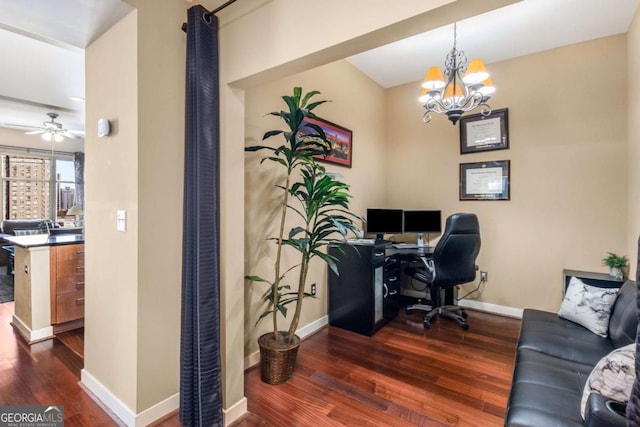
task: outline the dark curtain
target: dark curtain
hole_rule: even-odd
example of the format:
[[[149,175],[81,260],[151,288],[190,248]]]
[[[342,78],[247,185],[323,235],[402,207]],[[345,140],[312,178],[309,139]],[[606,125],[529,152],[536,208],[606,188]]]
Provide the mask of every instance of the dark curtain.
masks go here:
[[[216,426],[223,425],[220,356],[219,261],[219,169],[218,161],[219,133],[219,104],[217,20],[215,16],[206,17],[207,10],[197,4],[189,9],[187,27],[185,151],[184,178],[182,304],[180,406],[180,420],[184,426]]]
[[[85,154],[81,152],[75,152],[74,155],[75,182],[75,199],[74,204],[79,207],[84,211],[84,166]]]

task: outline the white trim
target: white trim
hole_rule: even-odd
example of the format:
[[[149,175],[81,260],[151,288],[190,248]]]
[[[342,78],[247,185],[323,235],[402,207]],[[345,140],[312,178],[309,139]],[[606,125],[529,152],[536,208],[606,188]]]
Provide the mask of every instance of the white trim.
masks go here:
[[[118,423],[124,423],[124,425],[131,427],[141,427],[146,426],[156,421],[173,412],[179,408],[179,392],[173,395],[145,410],[136,414],[121,401],[108,389],[87,371],[82,368],[81,375],[81,386],[88,391],[88,395],[95,400],[97,400],[100,405],[105,407],[107,413]]]
[[[318,331],[328,324],[328,316],[326,315],[317,320],[297,330],[296,333],[302,340]]]
[[[127,426],[131,427],[135,426],[135,414],[105,386],[88,372],[86,369],[81,369],[81,382],[84,387],[91,392],[90,396],[94,397],[117,417]]]
[[[309,336],[315,333],[327,325],[328,325],[328,316],[326,315],[317,320],[297,330],[296,333],[302,340]],[[246,370],[250,368],[259,364],[260,360],[260,356],[259,351],[249,354],[244,360],[244,369]]]
[[[175,393],[175,394],[145,410],[136,415],[136,427],[146,426],[158,420],[175,411],[179,408],[179,393]]]
[[[477,301],[471,300],[461,300],[457,302],[460,306],[500,315],[512,317],[522,319],[523,309],[516,308]]]
[[[223,410],[224,422],[224,426],[228,426],[239,419],[246,414],[248,410],[247,405],[247,400],[245,396],[242,399],[233,405],[229,408]]]
[[[50,339],[54,337],[53,331],[53,327],[51,326],[46,327],[34,330],[32,330],[20,319],[14,314],[12,316],[12,324],[21,336],[30,344],[40,341]]]

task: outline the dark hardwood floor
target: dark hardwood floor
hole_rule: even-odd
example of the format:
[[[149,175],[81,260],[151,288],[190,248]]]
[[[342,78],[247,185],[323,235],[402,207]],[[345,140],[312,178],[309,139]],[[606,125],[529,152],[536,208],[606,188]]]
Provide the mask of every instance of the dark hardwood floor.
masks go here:
[[[274,386],[261,383],[258,367],[245,373],[245,391],[248,401],[249,414],[235,423],[235,427],[270,426],[433,426],[444,425],[475,426],[502,426],[512,374],[519,320],[469,310],[469,331],[462,331],[455,322],[447,319],[435,319],[430,330],[423,330],[420,314],[401,314],[372,337],[367,337],[332,327],[325,328],[302,342],[294,377],[285,384]],[[65,426],[112,426],[116,425],[77,385],[83,360],[65,344],[51,340],[29,346],[17,336],[9,324],[14,305],[0,304],[0,405],[65,405]],[[181,426],[175,414],[155,425],[165,427]]]
[[[243,427],[275,425],[318,426],[362,425],[373,426],[427,426],[448,425],[471,426],[502,426],[509,392],[520,320],[468,310],[470,330],[463,332],[456,322],[446,319],[435,319],[430,330],[423,330],[420,314],[402,314],[370,338],[332,327],[326,328],[302,342],[294,377],[283,385],[273,386],[262,383],[259,378],[259,369],[253,368],[245,374],[245,390],[251,415],[236,424]]]
[[[0,405],[64,405],[65,426],[108,427],[116,425],[110,417],[87,395],[78,386],[80,371],[83,365],[80,357],[66,346],[55,339],[28,345],[10,326],[11,317],[14,311],[13,303],[0,304]]]

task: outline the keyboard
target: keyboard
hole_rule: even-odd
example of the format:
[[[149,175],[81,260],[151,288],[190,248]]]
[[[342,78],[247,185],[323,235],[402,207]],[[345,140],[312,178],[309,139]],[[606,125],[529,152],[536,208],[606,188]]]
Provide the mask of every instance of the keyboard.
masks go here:
[[[416,244],[410,243],[396,243],[392,245],[395,249],[416,249],[420,247]]]

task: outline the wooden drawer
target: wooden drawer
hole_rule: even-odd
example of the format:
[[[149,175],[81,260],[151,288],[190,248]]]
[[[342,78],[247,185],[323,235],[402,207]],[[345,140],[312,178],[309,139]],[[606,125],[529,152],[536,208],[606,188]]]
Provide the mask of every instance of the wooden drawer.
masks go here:
[[[64,278],[69,277],[75,277],[84,278],[84,260],[68,260],[66,261],[58,261],[56,267],[56,279]]]
[[[80,260],[84,263],[84,244],[76,244],[72,245],[67,245],[59,246],[55,247],[57,261],[59,262],[61,261]]]
[[[56,323],[61,323],[82,318],[84,317],[84,290],[83,290],[56,296],[56,308],[57,314]]]
[[[70,276],[56,279],[56,294],[59,295],[65,294],[70,292],[83,291],[85,285],[84,280],[84,276]]]

